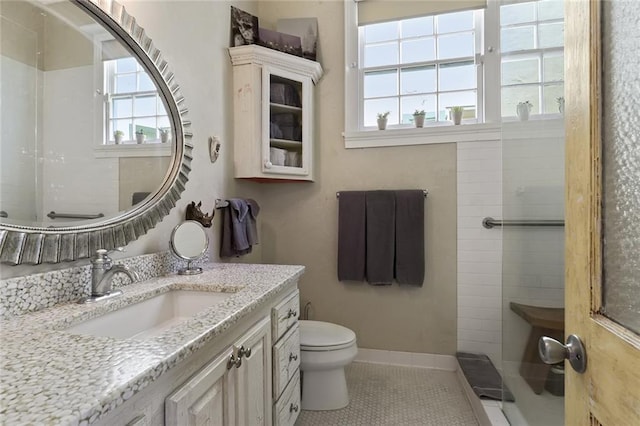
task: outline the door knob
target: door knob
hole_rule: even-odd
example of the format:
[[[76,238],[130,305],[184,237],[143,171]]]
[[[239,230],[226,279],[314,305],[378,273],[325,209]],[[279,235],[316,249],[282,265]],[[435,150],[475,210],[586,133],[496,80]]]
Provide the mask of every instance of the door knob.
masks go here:
[[[579,337],[572,334],[567,337],[566,345],[552,338],[545,336],[541,337],[538,345],[539,355],[542,361],[547,364],[556,364],[561,362],[565,359],[568,359],[570,364],[575,371],[579,373],[584,373],[586,369],[587,358],[584,346]]]

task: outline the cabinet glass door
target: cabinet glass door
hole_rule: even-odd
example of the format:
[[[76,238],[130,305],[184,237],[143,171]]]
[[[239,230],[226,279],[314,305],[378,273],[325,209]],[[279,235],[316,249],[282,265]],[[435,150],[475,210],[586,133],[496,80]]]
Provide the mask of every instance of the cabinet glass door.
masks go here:
[[[304,175],[308,174],[309,154],[308,150],[310,134],[308,113],[305,96],[309,93],[305,85],[305,81],[282,70],[275,70],[266,66],[264,74],[263,99],[268,101],[266,112],[269,120],[264,120],[264,140],[269,142],[263,144],[264,156],[267,160],[264,165],[264,173],[270,173]]]

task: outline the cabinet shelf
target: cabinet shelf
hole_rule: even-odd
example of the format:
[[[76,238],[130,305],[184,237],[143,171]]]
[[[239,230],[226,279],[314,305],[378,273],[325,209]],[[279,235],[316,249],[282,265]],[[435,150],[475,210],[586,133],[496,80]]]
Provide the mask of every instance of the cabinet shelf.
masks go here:
[[[300,141],[296,141],[281,139],[270,139],[270,146],[272,147],[286,149],[301,150],[302,148],[302,142]]]
[[[270,107],[272,112],[294,112],[300,114],[302,113],[302,107],[299,107],[282,104],[274,103],[270,103]]]

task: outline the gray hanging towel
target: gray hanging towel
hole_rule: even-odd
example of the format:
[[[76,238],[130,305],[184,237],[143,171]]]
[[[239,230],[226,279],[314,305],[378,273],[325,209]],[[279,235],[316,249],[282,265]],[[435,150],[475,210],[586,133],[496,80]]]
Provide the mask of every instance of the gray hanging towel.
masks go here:
[[[232,246],[233,230],[231,214],[231,206],[227,206],[221,209],[222,218],[221,237],[220,253],[220,257],[231,257],[236,255],[236,253]]]
[[[395,192],[396,207],[395,236],[395,275],[397,283],[418,286],[423,286],[425,269],[424,226],[424,192],[420,190],[400,190]]]
[[[259,205],[255,200],[251,199],[246,199],[247,204],[249,209],[249,214],[247,217],[247,226],[246,230],[248,243],[251,245],[254,245],[259,243],[257,228],[257,217],[259,213],[260,209]]]
[[[394,191],[367,191],[366,196],[366,276],[369,283],[375,285],[391,285],[394,277],[395,221],[395,196]]]
[[[349,280],[356,281],[363,281],[365,277],[365,225],[366,221],[365,198],[365,191],[341,191],[339,199],[338,236],[338,279],[341,281]]]
[[[231,214],[233,231],[232,244],[236,251],[248,250],[251,246],[249,243],[247,235],[247,221],[249,214],[249,207],[245,199],[233,198],[228,200],[231,208]]]

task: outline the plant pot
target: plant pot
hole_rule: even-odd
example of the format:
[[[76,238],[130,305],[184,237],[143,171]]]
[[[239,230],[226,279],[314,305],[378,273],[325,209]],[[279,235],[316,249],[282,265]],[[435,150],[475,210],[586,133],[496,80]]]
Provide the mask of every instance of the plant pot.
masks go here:
[[[463,114],[463,111],[451,111],[451,120],[453,121],[454,125],[460,125],[461,123],[462,118]]]
[[[136,134],[136,140],[137,144],[143,144],[146,138],[144,134]]]
[[[378,118],[377,121],[378,129],[381,130],[385,130],[387,125],[387,118]]]
[[[160,133],[160,137],[161,143],[167,143],[169,140],[169,133]]]
[[[415,127],[418,128],[422,128],[424,125],[425,115],[419,114],[421,115],[415,115],[413,116],[414,118]]]
[[[517,115],[519,117],[520,121],[528,121],[530,112],[530,106],[526,104],[519,104],[516,109]]]
[[[114,135],[114,138],[115,144],[121,144],[122,142],[122,140],[123,136],[121,135]]]

